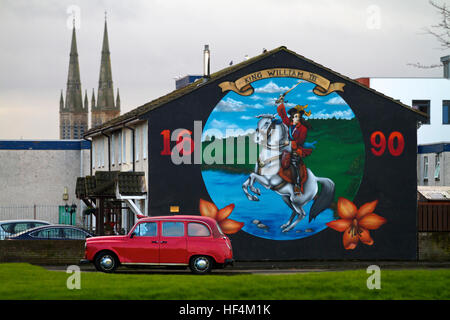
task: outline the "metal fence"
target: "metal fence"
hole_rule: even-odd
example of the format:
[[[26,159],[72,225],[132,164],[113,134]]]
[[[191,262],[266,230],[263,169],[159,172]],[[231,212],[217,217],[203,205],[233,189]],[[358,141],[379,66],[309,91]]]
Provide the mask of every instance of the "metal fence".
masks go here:
[[[0,221],[5,220],[13,220],[24,219],[41,220],[46,221],[52,224],[59,224],[59,205],[39,205],[18,205],[0,206]]]

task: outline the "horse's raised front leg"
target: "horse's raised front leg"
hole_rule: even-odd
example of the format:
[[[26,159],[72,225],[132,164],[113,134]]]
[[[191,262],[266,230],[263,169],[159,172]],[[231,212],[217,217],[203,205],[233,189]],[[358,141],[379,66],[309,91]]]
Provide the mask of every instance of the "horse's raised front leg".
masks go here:
[[[248,192],[248,188],[253,192],[258,195],[260,195],[260,190],[254,186],[255,181],[259,183],[263,186],[268,189],[270,189],[270,184],[269,179],[268,179],[264,176],[259,175],[255,173],[251,173],[248,179],[244,182],[243,187],[247,189],[246,191],[244,188],[244,192],[247,191],[246,194],[247,194],[247,198],[252,201],[259,201],[259,199],[257,196],[253,195]]]

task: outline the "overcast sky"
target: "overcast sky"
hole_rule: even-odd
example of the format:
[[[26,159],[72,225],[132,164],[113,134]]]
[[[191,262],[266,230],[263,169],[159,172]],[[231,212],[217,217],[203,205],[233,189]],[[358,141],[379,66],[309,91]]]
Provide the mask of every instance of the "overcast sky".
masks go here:
[[[263,48],[273,49],[282,45],[314,61],[352,78],[365,76],[378,77],[441,77],[441,68],[428,70],[411,67],[407,63],[437,64],[440,57],[450,53],[439,49],[439,45],[433,37],[425,34],[423,29],[439,22],[439,15],[427,0],[402,1],[382,0],[312,1],[290,0],[192,0],[64,1],[0,0],[0,139],[59,139],[59,106],[60,90],[66,88],[71,36],[71,11],[75,10],[77,17],[77,40],[83,93],[86,88],[90,99],[93,87],[97,92],[104,18],[104,12],[107,11],[114,90],[119,89],[124,113],[173,90],[175,86],[174,77],[202,73],[202,52],[205,44],[209,44],[211,52],[211,71],[215,72],[228,66],[230,61],[241,62],[245,55],[252,57],[261,53]]]

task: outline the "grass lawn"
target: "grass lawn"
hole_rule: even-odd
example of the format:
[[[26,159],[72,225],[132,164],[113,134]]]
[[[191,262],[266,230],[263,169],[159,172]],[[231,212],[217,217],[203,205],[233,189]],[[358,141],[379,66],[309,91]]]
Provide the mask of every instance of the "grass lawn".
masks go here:
[[[27,264],[0,264],[0,299],[41,299],[103,299],[107,300],[122,299],[153,299],[176,300],[192,299],[205,300],[253,299],[258,300],[327,299],[450,299],[450,270],[443,269],[389,270],[381,270],[381,290],[367,290],[366,282],[369,275],[363,270],[276,275],[255,275],[247,274],[227,275],[215,274],[204,276],[153,273],[143,274],[107,274],[92,272],[82,272],[81,277],[81,290],[68,290],[66,284],[69,274],[58,271],[49,271],[41,267]]]

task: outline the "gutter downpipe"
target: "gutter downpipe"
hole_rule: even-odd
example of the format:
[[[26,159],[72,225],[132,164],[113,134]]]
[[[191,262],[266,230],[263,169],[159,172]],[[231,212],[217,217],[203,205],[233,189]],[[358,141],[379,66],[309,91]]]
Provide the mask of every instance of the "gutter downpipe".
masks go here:
[[[133,172],[135,172],[135,129],[131,127],[129,127],[124,124],[124,128],[126,128],[132,131],[132,151],[133,167]]]
[[[101,130],[101,134],[106,137],[108,138],[108,171],[111,171],[111,160],[110,143],[110,139],[111,137],[106,134],[102,131]]]
[[[83,139],[89,142],[90,142],[90,176],[92,176],[92,140],[90,140],[86,138],[83,135]]]

